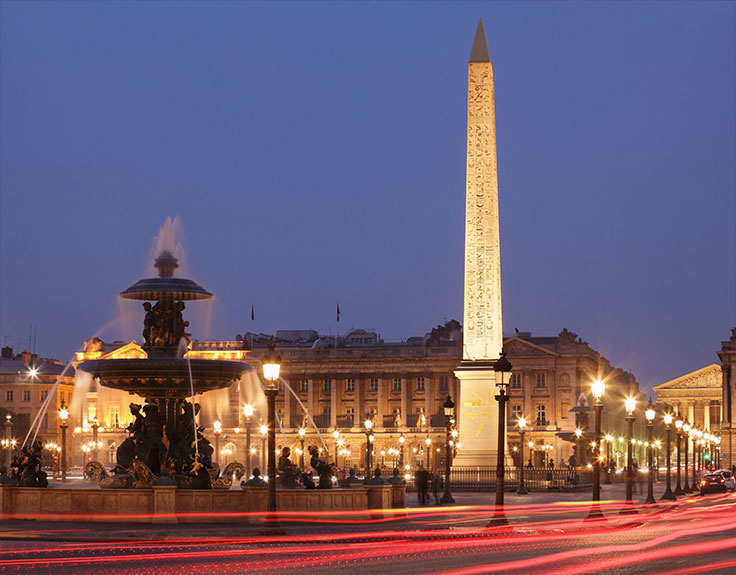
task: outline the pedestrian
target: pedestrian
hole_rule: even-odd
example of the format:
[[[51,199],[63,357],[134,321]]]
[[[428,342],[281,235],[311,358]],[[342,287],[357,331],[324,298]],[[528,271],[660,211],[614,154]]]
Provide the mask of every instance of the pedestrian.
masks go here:
[[[432,489],[436,505],[439,506],[440,502],[439,494],[442,487],[442,477],[436,469],[432,474]]]
[[[415,474],[415,484],[417,489],[419,504],[421,507],[427,504],[427,495],[429,479],[429,474],[422,464],[419,465]]]

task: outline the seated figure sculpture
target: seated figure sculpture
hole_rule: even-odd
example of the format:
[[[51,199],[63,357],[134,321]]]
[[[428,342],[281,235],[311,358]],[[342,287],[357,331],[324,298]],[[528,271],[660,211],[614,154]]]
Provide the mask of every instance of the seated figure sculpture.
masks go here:
[[[311,457],[310,464],[313,469],[318,473],[319,477],[318,489],[331,489],[333,485],[332,482],[332,478],[335,468],[334,464],[331,464],[319,458],[319,449],[315,446],[309,446],[308,451]]]
[[[278,485],[283,488],[292,489],[297,487],[297,466],[290,461],[290,447],[284,447],[279,458],[277,467],[278,473]]]

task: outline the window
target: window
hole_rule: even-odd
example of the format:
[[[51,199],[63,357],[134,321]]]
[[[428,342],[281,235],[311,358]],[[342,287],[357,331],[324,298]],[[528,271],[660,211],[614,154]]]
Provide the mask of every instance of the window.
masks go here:
[[[332,380],[330,379],[325,379],[324,382],[323,388],[323,392],[327,394],[332,392]]]
[[[41,393],[40,397],[41,401],[45,401],[47,398],[48,394],[48,390],[42,390]]]
[[[440,376],[439,381],[439,391],[448,391],[448,377],[446,376]]]
[[[44,412],[42,427],[47,428],[49,427],[48,420],[48,412],[46,412],[45,414]]]
[[[300,391],[303,392],[308,392],[308,380],[301,380],[301,384]]]
[[[11,390],[6,390],[5,396],[6,402],[12,402],[13,400],[13,391]]]
[[[110,420],[110,424],[115,427],[119,427],[120,421],[120,406],[109,406]]]
[[[354,407],[347,407],[346,410],[346,416],[350,417],[348,418],[352,418],[354,417],[355,409]]]
[[[400,392],[401,390],[401,379],[393,379],[392,390],[392,391],[396,392]],[[12,392],[10,392],[11,394],[11,401],[12,399]]]
[[[423,377],[418,377],[417,379],[416,386],[416,390],[419,391],[424,391],[425,389],[425,378]]]
[[[536,418],[536,425],[543,426],[547,426],[546,413],[546,404],[540,404],[536,406],[537,417]]]
[[[720,406],[720,402],[714,402],[709,406],[710,412],[710,418],[711,430],[713,425],[720,425],[721,421],[720,414],[721,416]]]
[[[354,392],[355,390],[355,380],[350,378],[346,380],[346,392]]]
[[[522,387],[522,385],[521,374],[517,373],[512,373],[510,383],[512,388],[518,389]]]
[[[23,394],[22,398],[23,402],[30,402],[31,400],[31,391],[29,390],[23,390]]]
[[[372,378],[370,379],[369,390],[371,392],[376,392],[378,391],[379,381],[377,378]]]
[[[536,376],[536,387],[539,388],[545,388],[546,386],[546,374],[544,373],[537,373]]]
[[[323,407],[322,412],[325,417],[330,417],[331,413],[331,406],[328,405]]]
[[[512,424],[516,421],[522,417],[522,406],[517,404],[518,405],[512,405],[511,412],[512,410]]]

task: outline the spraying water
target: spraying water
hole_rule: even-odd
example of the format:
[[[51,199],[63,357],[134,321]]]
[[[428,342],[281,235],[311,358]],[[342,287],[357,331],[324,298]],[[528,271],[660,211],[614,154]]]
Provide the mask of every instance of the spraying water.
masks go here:
[[[188,349],[188,341],[183,336],[179,343],[179,347],[178,351],[180,356],[185,355],[187,360],[189,379],[190,383],[191,397],[192,421],[193,426],[195,449],[195,460],[197,460],[199,456],[198,448],[197,425],[196,418],[195,399],[194,386],[190,358],[188,353],[186,353]]]

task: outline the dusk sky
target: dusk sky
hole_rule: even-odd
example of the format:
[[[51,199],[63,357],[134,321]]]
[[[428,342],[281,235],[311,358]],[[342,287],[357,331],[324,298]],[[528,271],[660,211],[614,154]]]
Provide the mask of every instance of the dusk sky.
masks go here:
[[[117,293],[147,274],[154,238],[167,217],[179,216],[188,275],[216,294],[211,327],[188,312],[195,338],[233,339],[236,333],[290,329],[335,330],[335,302],[341,305],[340,333],[354,327],[375,328],[386,341],[422,334],[447,318],[462,320],[467,64],[478,18],[482,16],[495,73],[504,327],[553,336],[566,326],[615,364],[634,373],[644,389],[719,360],[715,354],[736,323],[736,4],[723,2],[504,3],[9,2],[0,2],[0,337],[5,345],[28,347],[29,324],[37,325],[40,354],[65,360],[106,323],[101,338],[140,337],[140,323],[130,332],[118,318]]]

